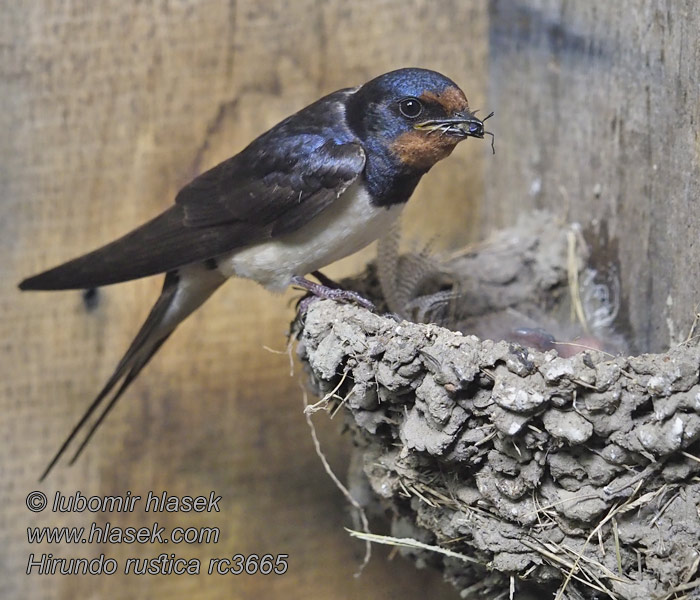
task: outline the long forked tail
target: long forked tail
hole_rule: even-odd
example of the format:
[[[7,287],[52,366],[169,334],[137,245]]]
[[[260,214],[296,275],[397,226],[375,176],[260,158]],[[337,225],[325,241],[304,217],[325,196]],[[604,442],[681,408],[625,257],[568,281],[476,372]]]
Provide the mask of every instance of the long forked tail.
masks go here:
[[[73,464],[77,459],[94,434],[121,396],[174,330],[178,324],[201,305],[226,280],[218,271],[208,269],[203,265],[191,265],[166,274],[162,291],[141,328],[105,385],[73,428],[40,477],[40,481],[43,481],[100,406],[107,401],[102,411],[89,428],[85,436],[68,464]],[[109,401],[106,400],[120,381],[120,385]]]

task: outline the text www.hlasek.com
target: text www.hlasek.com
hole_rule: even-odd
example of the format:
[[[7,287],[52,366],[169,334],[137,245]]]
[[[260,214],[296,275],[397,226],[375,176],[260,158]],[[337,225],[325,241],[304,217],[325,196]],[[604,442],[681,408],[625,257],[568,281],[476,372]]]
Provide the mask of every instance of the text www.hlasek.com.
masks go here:
[[[177,544],[183,543],[187,544],[218,543],[220,531],[217,527],[186,528],[176,527],[172,529],[170,536],[164,536],[165,527],[160,527],[156,521],[152,526],[139,528],[131,527],[122,528],[112,526],[108,521],[103,527],[92,522],[86,537],[86,527],[47,527],[27,528],[28,543],[87,543],[134,544],[166,543],[171,542]]]

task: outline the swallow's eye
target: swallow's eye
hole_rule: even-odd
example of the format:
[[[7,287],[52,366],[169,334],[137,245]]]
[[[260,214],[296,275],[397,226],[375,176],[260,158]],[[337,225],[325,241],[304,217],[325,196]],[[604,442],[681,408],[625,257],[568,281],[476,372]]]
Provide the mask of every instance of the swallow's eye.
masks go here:
[[[411,119],[415,119],[421,114],[423,110],[423,106],[419,100],[415,98],[407,98],[400,101],[399,105],[399,109],[402,115],[407,118]]]

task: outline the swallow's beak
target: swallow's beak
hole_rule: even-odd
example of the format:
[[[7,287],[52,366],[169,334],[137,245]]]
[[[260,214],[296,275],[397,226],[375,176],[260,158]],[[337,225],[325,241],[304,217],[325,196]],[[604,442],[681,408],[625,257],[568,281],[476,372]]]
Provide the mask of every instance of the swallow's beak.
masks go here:
[[[437,133],[463,139],[469,137],[473,137],[483,139],[485,135],[492,135],[492,150],[493,148],[493,133],[484,130],[484,122],[495,114],[492,112],[482,120],[476,117],[476,111],[472,112],[466,111],[461,113],[457,113],[448,118],[440,119],[433,119],[417,123],[413,126],[417,129],[430,131],[428,133]]]

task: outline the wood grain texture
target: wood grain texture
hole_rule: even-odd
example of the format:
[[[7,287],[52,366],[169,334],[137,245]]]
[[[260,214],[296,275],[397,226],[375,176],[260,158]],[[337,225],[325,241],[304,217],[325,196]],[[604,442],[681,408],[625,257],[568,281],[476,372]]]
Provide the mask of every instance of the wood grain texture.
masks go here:
[[[256,135],[324,93],[361,82],[390,69],[412,65],[438,69],[462,84],[474,106],[484,105],[487,19],[485,2],[406,0],[225,2],[216,0],[68,2],[46,0],[23,2],[0,1],[0,130],[0,244],[3,254],[0,283],[0,399],[3,451],[0,465],[0,598],[329,598],[452,598],[455,593],[429,573],[420,573],[398,559],[388,563],[381,549],[361,579],[353,578],[363,547],[347,538],[345,502],[321,469],[302,415],[298,377],[289,377],[288,357],[266,351],[265,346],[283,350],[287,325],[293,314],[286,297],[272,296],[248,281],[230,282],[172,337],[115,410],[78,463],[70,469],[63,463],[43,485],[36,482],[38,475],[121,355],[159,292],[159,277],[101,289],[95,307],[88,310],[80,293],[22,294],[15,287],[19,279],[109,241],[161,211],[190,178],[239,150]],[[28,553],[52,552],[56,556],[113,556],[122,565],[127,557],[153,557],[164,551],[203,559],[237,553],[290,553],[290,572],[282,577],[168,576],[26,576]],[[426,177],[409,209],[410,230],[426,239],[440,233],[450,243],[467,241],[476,231],[486,145],[469,141]],[[103,495],[167,490],[174,494],[222,494],[222,512],[212,515],[74,515],[31,514],[24,506],[25,495],[33,489]],[[27,526],[104,524],[142,526],[157,522],[166,526],[218,526],[223,533],[219,544],[198,546],[28,545]],[[334,467],[343,475],[348,442],[333,424],[321,426],[324,446]],[[372,254],[367,251],[330,274],[353,272]]]
[[[594,246],[594,261],[600,269],[618,269],[622,285],[622,319],[636,351],[658,351],[687,337],[700,297],[700,247],[697,243],[700,217],[697,206],[700,195],[700,104],[697,97],[700,84],[700,5],[693,1],[572,2],[564,0],[496,0],[490,4],[490,103],[497,113],[497,156],[488,165],[484,222],[486,229],[513,222],[519,212],[545,207],[582,224]]]

